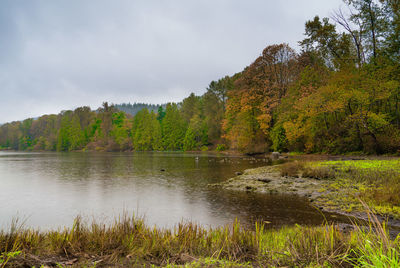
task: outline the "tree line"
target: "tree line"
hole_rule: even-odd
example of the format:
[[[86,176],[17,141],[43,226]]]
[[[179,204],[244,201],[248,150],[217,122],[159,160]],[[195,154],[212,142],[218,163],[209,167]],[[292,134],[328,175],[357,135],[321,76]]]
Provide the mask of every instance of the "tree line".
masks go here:
[[[329,18],[315,17],[305,23],[305,38],[299,42],[301,49],[298,53],[287,44],[277,44],[266,47],[258,58],[241,72],[211,82],[203,95],[199,96],[192,94],[179,103],[171,103],[135,111],[134,117],[105,102],[99,110],[93,111],[88,107],[81,107],[71,111],[64,111],[57,115],[45,115],[39,118],[9,123],[0,126],[0,146],[20,150],[55,150],[59,151],[90,150],[122,151],[135,150],[171,150],[230,149],[248,153],[272,151],[285,151],[341,153],[358,151],[368,153],[395,153],[400,151],[400,2],[396,0],[344,0],[346,11],[338,10]]]

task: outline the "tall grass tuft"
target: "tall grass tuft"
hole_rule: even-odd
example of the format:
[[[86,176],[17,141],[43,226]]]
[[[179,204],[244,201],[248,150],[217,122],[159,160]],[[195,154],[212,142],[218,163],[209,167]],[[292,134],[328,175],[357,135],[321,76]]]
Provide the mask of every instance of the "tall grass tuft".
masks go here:
[[[400,258],[399,243],[398,239],[391,241],[388,230],[384,222],[380,222],[377,217],[364,202],[360,200],[365,209],[369,218],[369,224],[367,227],[354,223],[353,225],[356,231],[352,233],[352,242],[357,246],[351,251],[355,254],[355,259],[353,262],[354,266],[359,267],[400,267]]]
[[[295,177],[299,177],[304,169],[305,167],[305,163],[301,161],[291,161],[293,162],[288,162],[280,166],[280,170],[281,176]]]

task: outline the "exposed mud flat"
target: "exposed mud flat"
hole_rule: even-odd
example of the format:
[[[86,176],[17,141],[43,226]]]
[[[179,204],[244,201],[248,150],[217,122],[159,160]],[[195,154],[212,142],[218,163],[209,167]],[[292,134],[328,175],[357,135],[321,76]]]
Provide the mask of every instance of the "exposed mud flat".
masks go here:
[[[348,202],[351,195],[354,200],[354,186],[350,191],[347,186],[337,187],[338,181],[334,180],[325,180],[303,177],[295,177],[281,176],[280,165],[268,166],[245,170],[242,174],[236,176],[224,182],[216,184],[210,184],[209,187],[221,187],[228,190],[253,192],[269,194],[294,194],[302,197],[306,197],[316,207],[322,211],[344,215],[357,220],[368,221],[368,212],[357,210],[348,210],[347,208],[352,206],[351,202]],[[386,221],[388,225],[395,228],[394,233],[398,234],[400,230],[400,223],[399,219],[382,215],[377,215],[379,220]]]
[[[330,182],[310,178],[294,177],[289,177],[281,176],[279,166],[268,166],[251,169],[248,169],[243,172],[244,173],[219,184],[212,184],[209,186],[220,187],[231,190],[250,191],[262,193],[279,194],[295,194],[301,196],[307,197],[311,200],[321,196],[321,190]]]

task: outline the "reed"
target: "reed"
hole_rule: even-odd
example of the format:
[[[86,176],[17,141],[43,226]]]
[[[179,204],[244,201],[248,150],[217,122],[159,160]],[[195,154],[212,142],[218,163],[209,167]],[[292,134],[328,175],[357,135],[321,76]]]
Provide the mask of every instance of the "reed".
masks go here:
[[[172,230],[146,226],[142,218],[124,216],[116,220],[112,225],[106,225],[94,222],[87,224],[78,216],[72,227],[56,231],[40,232],[36,230],[24,229],[14,224],[9,231],[0,233],[0,265],[10,267],[34,266],[85,267],[132,266],[159,267],[271,267],[319,267],[323,266],[336,267],[374,267],[380,263],[386,267],[400,267],[398,240],[390,240],[385,226],[371,212],[370,226],[366,228],[354,223],[352,232],[344,233],[335,225],[324,225],[316,227],[299,226],[285,227],[278,229],[266,229],[262,223],[256,223],[254,230],[245,230],[238,221],[229,226],[212,229],[206,229],[191,223],[180,223]]]

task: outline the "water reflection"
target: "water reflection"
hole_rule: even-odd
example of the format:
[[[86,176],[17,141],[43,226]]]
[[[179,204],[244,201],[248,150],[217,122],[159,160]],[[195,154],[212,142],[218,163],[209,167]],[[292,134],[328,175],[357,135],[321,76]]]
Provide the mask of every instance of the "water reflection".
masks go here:
[[[84,215],[102,220],[110,220],[124,212],[138,214],[145,217],[149,224],[164,227],[170,227],[183,220],[191,220],[207,226],[218,226],[230,223],[237,217],[244,225],[252,226],[255,220],[271,222],[270,226],[280,226],[284,224],[320,224],[324,217],[303,199],[291,196],[279,195],[266,195],[232,192],[206,187],[210,183],[216,183],[232,176],[238,171],[265,164],[261,160],[247,159],[211,154],[160,153],[155,152],[143,153],[20,153],[0,152],[0,182],[2,190],[0,197],[0,225],[4,228],[14,216],[26,217],[26,225],[43,229],[71,225],[75,215]]]

